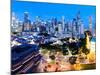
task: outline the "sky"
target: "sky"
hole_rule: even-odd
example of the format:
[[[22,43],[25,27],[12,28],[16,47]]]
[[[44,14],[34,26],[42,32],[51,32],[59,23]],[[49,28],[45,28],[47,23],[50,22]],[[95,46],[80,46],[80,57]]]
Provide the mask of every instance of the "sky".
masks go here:
[[[92,16],[93,23],[95,23],[96,17],[96,7],[94,6],[84,5],[68,4],[63,4],[53,3],[37,2],[30,2],[20,1],[12,0],[11,8],[11,12],[14,12],[19,20],[23,21],[24,13],[24,12],[28,12],[29,14],[29,19],[32,21],[34,21],[36,16],[40,16],[40,17],[45,20],[47,19],[51,19],[49,18],[55,17],[59,20],[61,20],[61,17],[64,16],[65,16],[65,20],[69,21],[76,17],[77,13],[80,11],[80,16],[86,28],[87,26],[88,28],[89,20],[89,16]]]

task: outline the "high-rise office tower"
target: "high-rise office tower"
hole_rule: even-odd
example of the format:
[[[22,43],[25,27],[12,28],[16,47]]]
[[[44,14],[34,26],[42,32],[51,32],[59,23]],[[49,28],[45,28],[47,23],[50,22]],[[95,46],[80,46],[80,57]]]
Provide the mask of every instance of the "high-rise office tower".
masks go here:
[[[63,31],[62,28],[62,22],[60,20],[58,23],[58,32],[61,36]]]
[[[36,16],[35,23],[36,27],[36,31],[39,32],[40,32],[41,28],[41,20],[40,16]]]
[[[12,13],[11,24],[12,30],[10,31],[15,32],[19,31],[17,30],[18,28],[18,22],[19,22],[14,12]]]
[[[31,21],[29,20],[29,16],[28,12],[24,12],[24,18],[22,31],[24,32],[28,32],[31,31]]]
[[[24,22],[20,21],[18,23],[18,32],[22,32],[22,27],[23,23]]]
[[[71,27],[70,21],[66,21],[68,22],[65,22],[64,28],[64,32],[65,34],[69,34]]]
[[[65,16],[62,16],[62,28],[63,34],[65,31],[64,32],[65,29]]]
[[[73,17],[72,24],[72,37],[76,37],[77,35],[76,36],[77,32],[77,28],[76,30],[77,23],[77,20],[74,18]]]
[[[93,35],[95,38],[96,34],[96,23],[94,23],[94,28]]]
[[[69,29],[68,25],[68,22],[66,22],[64,28],[64,33],[68,33],[68,27]]]
[[[68,28],[69,26],[68,31],[68,33],[71,37],[72,35],[72,21],[68,21]]]
[[[80,10],[77,14],[76,18],[77,22],[76,27],[76,34],[77,38],[79,38],[81,34],[81,26],[82,24],[80,14]]]
[[[80,33],[80,34],[84,34],[84,24],[82,20],[81,22]]]
[[[89,16],[89,29],[92,34],[92,16]]]
[[[41,23],[40,28],[40,32],[46,32],[46,22],[42,20]]]
[[[50,24],[48,20],[46,20],[45,23],[46,30],[49,34],[50,32]]]
[[[48,27],[48,31],[51,35],[53,29],[52,28],[52,23],[51,19],[48,19],[47,23],[49,28]]]
[[[55,27],[57,24],[57,19],[58,18],[54,17],[52,19],[52,23]]]
[[[57,18],[53,17],[51,20],[51,22],[52,32],[54,35],[56,31],[55,30],[57,23]]]
[[[67,32],[70,33],[71,31],[71,25],[72,27],[71,22],[72,21],[68,21],[67,26]]]

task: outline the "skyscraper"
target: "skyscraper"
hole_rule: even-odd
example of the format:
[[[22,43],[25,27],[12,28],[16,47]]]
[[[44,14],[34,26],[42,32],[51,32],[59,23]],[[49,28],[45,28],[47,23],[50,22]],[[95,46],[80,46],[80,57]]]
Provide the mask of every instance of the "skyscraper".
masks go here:
[[[50,34],[51,30],[49,29],[51,29],[50,24],[51,26],[51,21],[49,20],[46,21],[46,26],[47,28],[46,29],[49,34]]]
[[[77,22],[76,18],[73,18],[72,23],[72,37],[76,37],[77,35],[76,36],[77,32]]]
[[[39,32],[40,32],[41,28],[41,20],[40,16],[36,16],[35,23],[36,27],[36,31]]]
[[[57,23],[57,18],[53,17],[51,20],[51,22],[52,32],[54,35],[56,31],[55,30]]]
[[[25,32],[27,32],[31,31],[31,20],[30,22],[28,12],[24,12],[24,18],[22,31]]]
[[[89,29],[92,34],[92,16],[89,16]]]
[[[84,25],[82,20],[81,22],[80,33],[80,34],[84,34]]]
[[[80,11],[78,11],[76,18],[77,22],[76,27],[76,34],[77,38],[81,38],[80,37],[82,30],[81,31],[82,26],[80,25],[82,25],[82,21],[80,15]]]
[[[62,22],[60,20],[58,23],[58,33],[61,35],[58,37],[62,36],[63,31],[62,28]]]
[[[65,16],[62,16],[62,30],[64,34],[66,32],[64,31],[65,29]]]
[[[69,27],[68,22],[66,22],[64,28],[64,33],[68,33],[68,31]]]
[[[12,14],[11,23],[11,27],[12,31],[11,29],[12,32],[17,32],[18,30],[17,31],[18,27],[18,22],[19,22],[14,12]]]

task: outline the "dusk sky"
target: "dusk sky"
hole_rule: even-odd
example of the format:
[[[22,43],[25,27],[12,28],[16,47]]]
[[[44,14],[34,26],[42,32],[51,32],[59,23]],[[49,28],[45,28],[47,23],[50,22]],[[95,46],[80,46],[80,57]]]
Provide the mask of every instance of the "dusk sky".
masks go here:
[[[12,11],[10,12],[14,12],[19,20],[23,21],[24,12],[29,12],[29,19],[32,21],[34,21],[36,16],[40,16],[40,17],[45,20],[47,19],[51,19],[49,18],[55,17],[59,20],[61,20],[61,17],[64,16],[65,16],[65,20],[69,21],[70,20],[71,20],[76,17],[77,14],[80,10],[80,16],[82,20],[84,23],[85,27],[88,27],[89,21],[89,16],[92,16],[93,22],[94,23],[95,23],[96,15],[96,8],[95,6],[83,5],[63,4],[50,3],[38,2],[30,2],[20,1],[12,0],[12,5],[11,7]]]

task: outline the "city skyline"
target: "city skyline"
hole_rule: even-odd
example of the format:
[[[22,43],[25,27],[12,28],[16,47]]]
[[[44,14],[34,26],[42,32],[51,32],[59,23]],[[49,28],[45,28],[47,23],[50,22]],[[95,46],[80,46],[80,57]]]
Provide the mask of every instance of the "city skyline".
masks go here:
[[[63,15],[64,17],[65,15],[65,20],[68,21],[72,21],[72,19],[76,17],[78,12],[80,12],[80,15],[81,19],[83,22],[86,28],[88,27],[89,22],[88,18],[89,20],[89,16],[92,16],[93,20],[93,25],[95,24],[96,18],[96,8],[95,6],[81,5],[64,4],[49,3],[46,3],[42,2],[44,3],[38,2],[29,2],[17,1],[13,0],[12,3],[12,12],[14,12],[19,20],[23,21],[24,13],[25,12],[29,12],[29,18],[31,21],[35,21],[35,17],[38,16],[42,17],[40,18],[44,20],[51,19],[53,17],[55,17],[59,20],[61,20]],[[19,10],[16,10],[17,9]]]

